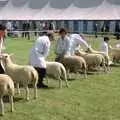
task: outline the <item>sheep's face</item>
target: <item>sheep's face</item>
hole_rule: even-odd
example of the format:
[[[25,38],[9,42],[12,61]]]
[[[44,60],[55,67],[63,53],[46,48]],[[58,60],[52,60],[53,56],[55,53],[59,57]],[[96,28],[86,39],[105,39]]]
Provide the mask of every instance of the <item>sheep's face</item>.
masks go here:
[[[6,61],[6,59],[10,58],[9,57],[9,55],[7,54],[2,54],[0,57],[1,60]]]
[[[81,51],[77,50],[75,51],[75,55],[80,56],[81,56],[80,52]]]
[[[1,54],[0,57],[1,60],[5,63],[12,58],[9,58],[14,54]]]
[[[92,51],[90,47],[84,52],[91,53],[91,51]]]

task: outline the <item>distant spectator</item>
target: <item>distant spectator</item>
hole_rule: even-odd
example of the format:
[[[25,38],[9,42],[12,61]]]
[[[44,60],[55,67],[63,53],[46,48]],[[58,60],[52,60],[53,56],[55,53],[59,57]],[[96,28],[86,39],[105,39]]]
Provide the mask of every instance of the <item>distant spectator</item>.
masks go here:
[[[30,33],[29,35],[30,26],[29,22],[24,22],[22,26],[23,31],[22,36],[23,37],[27,38],[25,37],[27,37],[29,41],[30,39]]]
[[[48,23],[46,21],[44,25],[44,30],[48,30],[49,28],[48,27]]]
[[[32,23],[33,25],[34,35],[37,36],[37,31],[36,33],[37,29],[36,21],[33,21]]]
[[[24,21],[22,24],[22,29],[23,33],[22,31],[22,37],[25,37],[25,33],[24,30],[25,32],[26,23]]]
[[[10,21],[9,20],[6,24],[7,31],[7,35],[10,36],[11,35],[12,27],[12,22]]]

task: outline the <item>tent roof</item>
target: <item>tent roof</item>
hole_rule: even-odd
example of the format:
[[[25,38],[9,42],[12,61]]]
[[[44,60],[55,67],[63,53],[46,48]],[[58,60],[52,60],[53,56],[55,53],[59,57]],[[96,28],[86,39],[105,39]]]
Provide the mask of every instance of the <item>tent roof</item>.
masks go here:
[[[102,2],[102,3],[91,12],[86,16],[86,19],[91,19],[92,20],[93,19],[98,20],[96,19],[100,20],[98,19],[109,20],[115,20],[113,19],[118,20],[120,19],[119,12],[118,14],[116,5],[111,4],[109,3],[105,0]],[[120,7],[119,8],[120,10]]]
[[[38,0],[0,0],[0,20],[120,20],[120,0],[79,0]]]

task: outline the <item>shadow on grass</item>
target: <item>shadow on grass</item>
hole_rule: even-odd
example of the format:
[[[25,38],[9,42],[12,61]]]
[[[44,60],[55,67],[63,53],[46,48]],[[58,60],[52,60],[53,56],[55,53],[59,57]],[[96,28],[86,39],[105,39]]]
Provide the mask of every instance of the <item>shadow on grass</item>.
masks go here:
[[[110,67],[120,67],[120,64],[116,64],[118,63],[114,64],[111,64]]]
[[[55,87],[50,87],[52,86],[49,87],[48,85],[48,88],[38,88],[40,91],[40,89],[45,90],[56,89]]]
[[[13,100],[15,102],[25,101],[25,99],[23,98],[18,97],[14,97]],[[4,96],[3,99],[4,103],[9,103],[9,96]]]
[[[69,78],[66,80],[71,81],[73,81],[77,79],[75,78]]]
[[[97,70],[96,72],[87,72],[87,75],[94,75],[99,72],[97,72]]]

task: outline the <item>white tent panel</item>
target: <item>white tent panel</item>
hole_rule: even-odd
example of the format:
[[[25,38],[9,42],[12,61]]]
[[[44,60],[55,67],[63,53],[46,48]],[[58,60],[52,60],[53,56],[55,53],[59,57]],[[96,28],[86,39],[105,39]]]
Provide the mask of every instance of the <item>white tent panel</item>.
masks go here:
[[[0,0],[0,20],[120,20],[120,0],[60,0],[59,2],[58,0],[8,0],[9,2],[7,2],[5,3],[6,5],[3,5],[3,7],[1,7],[2,5],[1,2],[7,1],[7,0]]]
[[[7,20],[11,19],[12,20],[16,19],[17,15],[17,13],[18,13],[20,9],[18,7],[14,7],[11,3],[10,1],[4,6],[6,7],[1,8],[0,11],[0,19],[3,20]]]
[[[52,8],[49,2],[48,1],[47,5],[45,5],[42,9],[35,13],[32,17],[33,20],[60,20],[59,14],[60,15],[63,11],[64,13],[64,9],[60,9]]]
[[[102,5],[100,5],[94,9],[95,10],[88,14],[88,15],[86,19],[95,20],[111,20],[115,19],[116,20],[120,19],[118,14],[114,9],[113,5],[112,5],[105,0],[100,4]]]
[[[95,8],[94,7],[90,8],[79,8],[77,7],[73,4],[71,4],[68,8],[63,11],[65,12],[61,12],[63,13],[58,15],[60,16],[59,19],[64,20],[69,20],[67,19],[72,20],[80,20],[78,19],[83,20],[84,20],[85,17],[89,12],[94,10]]]

